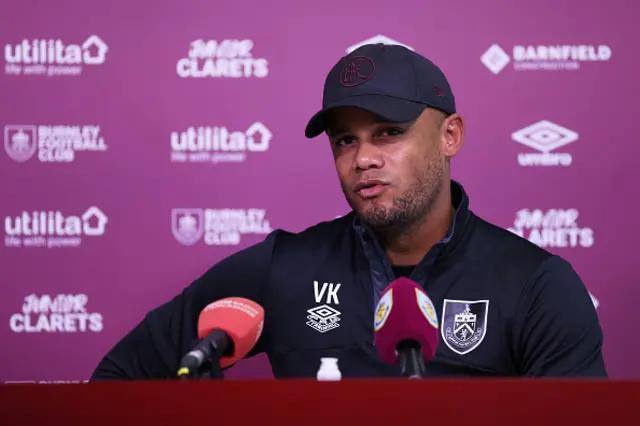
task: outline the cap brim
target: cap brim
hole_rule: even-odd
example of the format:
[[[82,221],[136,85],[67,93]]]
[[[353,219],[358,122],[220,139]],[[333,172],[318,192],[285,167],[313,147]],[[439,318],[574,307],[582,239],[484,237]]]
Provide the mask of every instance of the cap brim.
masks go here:
[[[428,106],[424,104],[410,101],[389,96],[379,95],[362,95],[344,99],[338,102],[329,105],[314,115],[309,121],[305,130],[305,136],[310,139],[316,137],[324,132],[327,128],[327,119],[330,111],[342,107],[353,107],[363,109],[379,116],[386,121],[393,122],[407,122],[415,120]]]

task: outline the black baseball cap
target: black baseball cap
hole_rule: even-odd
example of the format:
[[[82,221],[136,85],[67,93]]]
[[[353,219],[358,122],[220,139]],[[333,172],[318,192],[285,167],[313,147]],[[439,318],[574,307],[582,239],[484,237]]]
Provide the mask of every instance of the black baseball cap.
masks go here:
[[[448,114],[456,113],[455,100],[449,84],[445,76],[438,66],[423,56],[403,46],[378,43],[363,45],[342,58],[333,67],[327,76],[324,87],[322,109],[309,120],[305,132],[306,138],[314,138],[326,131],[328,112],[334,108],[347,106],[361,108],[378,115],[388,122],[407,122],[415,120],[427,107],[443,111]]]

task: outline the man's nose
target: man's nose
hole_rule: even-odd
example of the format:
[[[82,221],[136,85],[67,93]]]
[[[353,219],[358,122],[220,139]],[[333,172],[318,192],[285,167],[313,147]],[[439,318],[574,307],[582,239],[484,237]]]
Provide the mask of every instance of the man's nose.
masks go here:
[[[369,139],[362,139],[358,144],[355,161],[355,166],[356,170],[366,170],[372,168],[381,168],[384,164],[382,153],[379,147],[374,142]]]

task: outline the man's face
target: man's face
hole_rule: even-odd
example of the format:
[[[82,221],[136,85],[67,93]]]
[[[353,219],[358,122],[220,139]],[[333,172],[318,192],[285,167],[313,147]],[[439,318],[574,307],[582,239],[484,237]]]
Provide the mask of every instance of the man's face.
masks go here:
[[[443,116],[435,110],[427,109],[413,123],[386,123],[374,114],[355,108],[342,108],[334,111],[328,130],[336,167],[342,189],[349,204],[369,227],[380,230],[410,224],[423,218],[428,214],[444,183],[446,158],[441,148],[444,142],[441,127]]]

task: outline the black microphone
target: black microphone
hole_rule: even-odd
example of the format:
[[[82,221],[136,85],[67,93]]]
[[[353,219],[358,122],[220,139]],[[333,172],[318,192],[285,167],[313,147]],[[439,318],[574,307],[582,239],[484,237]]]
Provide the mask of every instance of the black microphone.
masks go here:
[[[222,369],[230,366],[241,359],[250,352],[257,342],[262,332],[264,319],[264,310],[259,304],[247,299],[236,297],[230,297],[213,302],[206,306],[199,315],[198,322],[198,337],[202,339],[197,345],[182,358],[176,375],[185,379],[204,368],[206,362],[212,375],[214,368],[218,378],[222,373]]]
[[[205,365],[210,367],[212,376],[221,376],[221,369],[216,369],[219,365],[220,358],[223,356],[230,356],[233,352],[233,341],[227,333],[221,330],[213,330],[207,335],[189,352],[182,358],[178,371],[179,378],[185,379],[194,372],[198,371]]]
[[[401,369],[401,376],[410,379],[422,379],[425,375],[426,369],[420,343],[415,340],[403,340],[397,344],[396,348]]]

